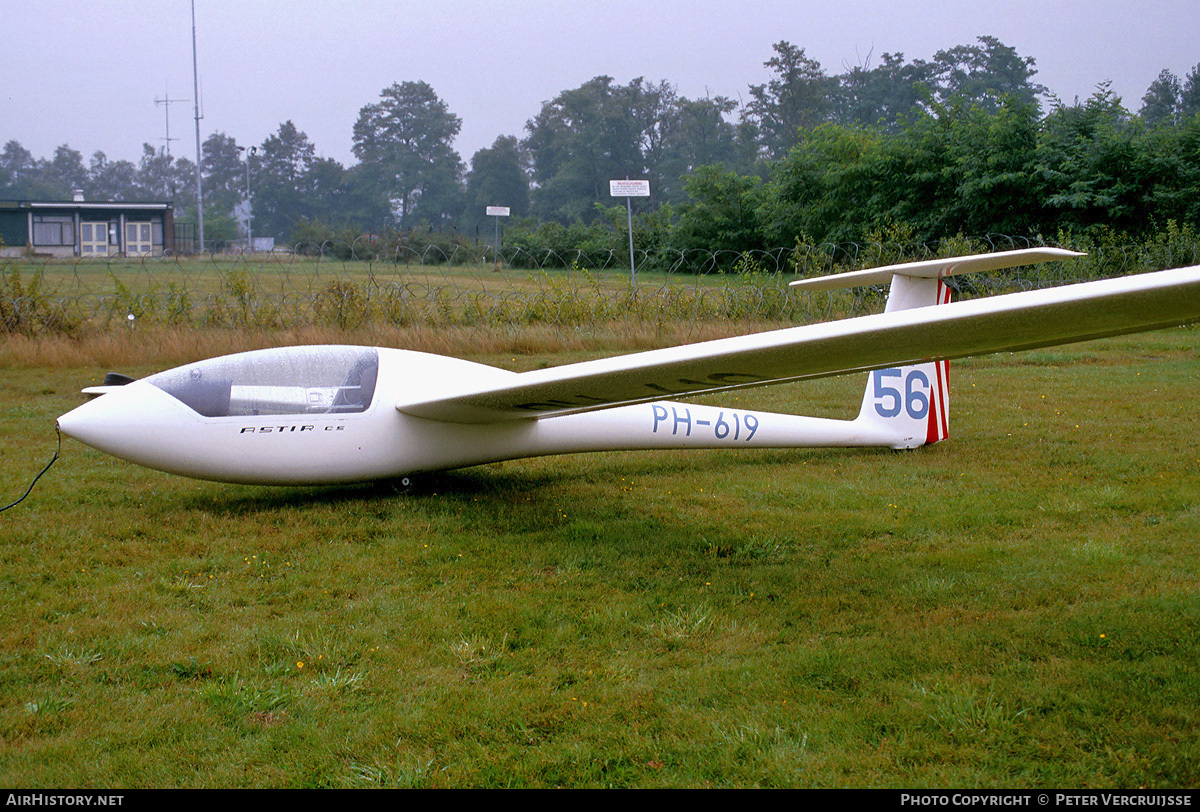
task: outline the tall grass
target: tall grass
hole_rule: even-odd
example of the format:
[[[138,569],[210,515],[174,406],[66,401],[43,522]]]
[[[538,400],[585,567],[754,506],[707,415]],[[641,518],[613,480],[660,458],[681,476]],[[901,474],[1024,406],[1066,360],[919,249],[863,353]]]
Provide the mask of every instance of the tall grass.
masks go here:
[[[131,365],[175,365],[224,354],[277,346],[343,343],[401,348],[446,355],[518,356],[521,363],[540,361],[539,354],[586,354],[630,352],[767,330],[784,325],[773,322],[675,322],[667,325],[614,321],[579,329],[565,329],[560,325],[443,327],[423,325],[395,326],[374,324],[343,330],[327,326],[299,326],[287,329],[240,328],[181,328],[159,325],[138,325],[128,329],[72,335],[11,335],[0,339],[5,364],[18,367],[67,368],[94,365],[114,370]]]
[[[554,325],[565,329],[621,321],[660,325],[730,320],[807,321],[838,311],[851,312],[862,307],[861,297],[851,293],[832,299],[788,296],[785,280],[773,275],[747,273],[699,284],[652,282],[634,287],[577,268],[570,272],[525,274],[500,281],[484,276],[382,278],[362,269],[295,280],[248,268],[230,268],[198,278],[171,277],[172,265],[165,265],[160,275],[119,275],[113,272],[84,284],[45,265],[32,271],[14,262],[8,266],[9,291],[0,292],[0,326],[9,333],[46,335],[112,331],[139,325],[255,329],[291,329],[313,325],[349,331],[371,325],[398,326],[473,327]]]
[[[644,271],[633,286],[622,269],[590,269],[577,261],[565,268],[493,271],[491,265],[408,265],[373,260],[332,262],[303,256],[135,260],[0,261],[0,331],[24,335],[78,335],[115,331],[139,325],[249,330],[293,330],[314,326],[349,331],[375,327],[523,328],[550,324],[563,331],[599,327],[617,321],[669,331],[671,324],[750,321],[796,324],[870,312],[881,305],[880,292],[871,288],[827,293],[789,293],[787,283],[793,275],[809,276],[938,256],[954,256],[1016,246],[962,238],[933,247],[896,241],[905,235],[888,234],[875,241],[856,246],[798,245],[788,253],[788,274],[782,272],[777,258],[749,251],[729,261],[729,272],[698,275]],[[1091,243],[1073,246],[1089,252],[1085,258],[1015,269],[1001,274],[954,279],[961,295],[992,293],[1175,266],[1195,259],[1197,240],[1191,229],[1171,227],[1142,246],[1119,246]]]

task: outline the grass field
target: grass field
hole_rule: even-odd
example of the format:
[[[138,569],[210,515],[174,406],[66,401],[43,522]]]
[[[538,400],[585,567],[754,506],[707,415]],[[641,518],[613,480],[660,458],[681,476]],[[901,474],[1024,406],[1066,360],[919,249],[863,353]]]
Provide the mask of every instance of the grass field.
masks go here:
[[[837,787],[1193,787],[1200,784],[1200,462],[1195,394],[1200,375],[1200,330],[1180,330],[954,363],[951,441],[917,451],[631,452],[518,461],[428,476],[407,493],[389,483],[337,488],[259,488],[195,482],[137,468],[67,440],[60,459],[25,502],[0,516],[0,785],[40,787]],[[181,350],[122,338],[106,348],[42,356],[28,341],[6,356],[0,387],[0,470],[5,504],[18,496],[54,450],[53,420],[82,400],[77,391],[111,368],[139,375],[178,363]],[[850,378],[736,393],[713,402],[848,417],[861,399],[862,380]],[[587,357],[586,341],[527,356],[519,335],[489,343],[471,359],[519,369]]]
[[[434,288],[457,286],[493,293],[506,291],[539,292],[547,283],[562,282],[604,289],[626,288],[630,283],[629,266],[591,270],[577,267],[536,269],[497,267],[490,263],[461,265],[409,264],[384,261],[366,262],[344,261],[288,255],[245,257],[215,256],[202,258],[177,257],[136,260],[117,257],[101,260],[63,259],[9,260],[7,266],[28,278],[41,273],[47,287],[66,295],[90,294],[111,295],[117,281],[132,294],[163,293],[171,284],[200,296],[222,292],[226,278],[242,273],[251,274],[255,288],[265,294],[294,295],[298,292],[319,291],[331,280],[361,284],[413,284]],[[645,269],[636,276],[639,284],[650,289],[670,283],[704,287],[726,285],[733,274],[668,273]],[[760,271],[759,276],[770,278],[776,275]]]
[[[0,264],[0,332],[29,336],[67,335],[74,338],[126,328],[151,329],[156,327],[274,331],[328,326],[343,332],[374,327],[522,327],[596,328],[613,321],[636,322],[661,328],[700,322],[766,321],[800,323],[865,312],[880,301],[878,293],[868,289],[811,295],[788,295],[786,275],[766,272],[750,261],[738,273],[706,275],[644,272],[633,287],[625,270],[590,270],[579,266],[541,270],[471,266],[428,266],[370,262],[343,262],[293,257],[254,259],[175,258],[142,260],[7,260]]]

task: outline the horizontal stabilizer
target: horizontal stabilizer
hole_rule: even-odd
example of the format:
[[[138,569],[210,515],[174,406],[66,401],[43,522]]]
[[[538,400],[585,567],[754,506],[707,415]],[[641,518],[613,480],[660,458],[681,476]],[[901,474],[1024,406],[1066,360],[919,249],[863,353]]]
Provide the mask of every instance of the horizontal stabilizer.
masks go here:
[[[109,371],[106,375],[102,385],[85,387],[82,392],[92,398],[111,392],[136,380],[135,378],[119,373]]]
[[[1083,256],[1084,254],[1063,249],[1051,248],[1032,248],[962,257],[913,262],[798,280],[790,283],[793,288],[811,291],[839,289],[859,286],[887,284],[891,282],[893,274],[921,278],[939,278],[966,273],[985,272]]]

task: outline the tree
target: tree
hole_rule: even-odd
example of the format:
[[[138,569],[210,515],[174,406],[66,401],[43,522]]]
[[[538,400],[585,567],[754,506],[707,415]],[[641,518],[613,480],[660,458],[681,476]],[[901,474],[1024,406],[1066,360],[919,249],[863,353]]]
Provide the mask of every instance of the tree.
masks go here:
[[[1082,231],[1101,226],[1133,234],[1143,230],[1151,223],[1141,203],[1145,191],[1137,177],[1135,129],[1129,126],[1130,115],[1106,82],[1082,105],[1060,106],[1051,112],[1043,123],[1038,145],[1037,170],[1043,185],[1042,196],[1055,225],[1066,230]]]
[[[536,185],[533,195],[533,210],[541,217],[567,223],[579,220],[590,222],[597,217],[596,204],[606,205],[610,202],[608,182],[615,178],[644,177],[647,171],[639,136],[639,128],[629,102],[631,93],[607,76],[597,76],[577,88],[560,93],[554,100],[544,103],[536,118],[526,123],[528,135],[523,144],[531,156],[533,181]]]
[[[467,184],[468,220],[481,223],[487,206],[509,206],[512,216],[523,216],[528,213],[530,205],[530,188],[519,141],[515,136],[499,136],[491,147],[477,151],[471,161],[471,168]]]
[[[407,227],[418,221],[436,223],[451,213],[461,180],[463,162],[451,144],[461,128],[461,121],[425,82],[396,83],[380,92],[381,101],[362,107],[353,129],[353,150],[367,174],[374,179],[376,195],[393,204],[400,226]]]
[[[1139,130],[1133,144],[1134,175],[1144,193],[1142,202],[1146,230],[1168,228],[1172,220],[1177,225],[1194,227],[1200,223],[1200,139],[1200,117],[1181,120],[1180,125]]]
[[[756,209],[759,203],[760,180],[753,176],[741,176],[726,168],[712,165],[699,167],[685,182],[689,201],[679,206],[679,216],[672,229],[672,241],[676,247],[686,249],[702,249],[715,252],[740,252],[765,246],[757,222]]]
[[[826,75],[818,61],[808,58],[803,48],[798,48],[786,41],[781,41],[773,46],[776,55],[764,64],[775,72],[776,76],[765,84],[749,86],[751,101],[746,107],[742,117],[753,123],[758,135],[758,141],[767,160],[780,158],[799,141],[801,128],[812,128],[829,119],[833,108],[833,98],[837,82]]]
[[[990,36],[978,37],[978,45],[964,45],[937,52],[934,58],[934,67],[940,99],[963,98],[991,112],[998,110],[1005,97],[1012,96],[1022,103],[1040,106],[1039,97],[1048,92],[1045,87],[1032,81],[1036,71],[1034,58],[1021,56],[1011,47]]]
[[[1180,115],[1182,119],[1190,119],[1200,113],[1200,63],[1191,69],[1185,78],[1180,94]]]
[[[760,227],[769,245],[790,245],[800,238],[838,242],[858,240],[878,217],[875,184],[877,156],[883,136],[872,131],[829,123],[805,131],[799,144],[775,165],[770,183],[766,186],[758,213]]]
[[[196,165],[189,159],[185,157],[173,159],[171,163],[171,173],[174,190],[173,202],[177,211],[189,208],[194,209],[196,204]]]
[[[313,161],[304,180],[304,185],[308,195],[308,218],[329,223],[344,224],[355,219],[356,213],[353,209],[352,198],[345,168],[336,160],[328,158],[319,158]]]
[[[640,77],[623,86],[607,76],[598,76],[544,104],[537,117],[526,124],[528,135],[522,144],[529,157],[533,184],[532,211],[541,217],[566,224],[579,220],[589,223],[605,217],[602,211],[610,206],[609,180],[624,178],[649,179],[652,192],[650,207],[685,202],[684,178],[701,165],[739,165],[740,157],[737,130],[725,117],[736,108],[736,103],[724,97],[690,100],[680,96],[669,82],[650,82]]]
[[[138,168],[131,161],[121,160],[110,162],[104,152],[96,150],[89,162],[89,182],[87,188],[87,198],[94,200],[108,200],[131,201],[142,199],[146,197],[141,187]]]
[[[139,184],[143,195],[147,198],[172,199],[174,190],[174,186],[171,168],[165,152],[157,149],[149,143],[143,143],[143,151],[138,167]]]
[[[879,127],[894,133],[907,118],[922,109],[931,96],[935,66],[921,60],[905,64],[902,54],[883,53],[881,64],[875,68],[855,67],[841,77],[835,117],[839,123],[856,126]]]
[[[679,98],[665,114],[669,117],[665,127],[665,136],[656,154],[648,162],[652,179],[657,181],[656,200],[676,204],[688,199],[685,188],[687,178],[700,167],[709,166],[734,167],[740,164],[735,126],[725,117],[736,109],[737,103],[727,98],[718,96],[694,100]]]
[[[1178,123],[1181,103],[1182,87],[1179,80],[1171,71],[1164,69],[1151,84],[1142,100],[1142,105],[1139,114],[1145,123],[1152,127],[1163,125],[1174,125]]]
[[[0,153],[0,194],[9,199],[53,199],[63,194],[55,190],[50,183],[45,170],[45,162],[37,159],[16,140],[9,140]]]
[[[331,223],[352,225],[366,232],[377,233],[395,225],[394,209],[387,197],[379,192],[379,183],[371,168],[360,162],[343,170],[341,184],[337,193],[337,203],[336,214],[327,210],[325,215]]]
[[[203,187],[206,203],[228,215],[246,198],[246,157],[234,138],[222,132],[213,132],[203,143]]]
[[[83,161],[81,153],[64,144],[56,148],[53,159],[45,167],[44,174],[47,184],[53,191],[53,195],[60,199],[70,199],[74,190],[85,190],[88,184],[88,173]]]
[[[953,200],[947,202],[945,215],[946,229],[939,237],[949,237],[956,233],[980,235],[992,232],[1010,235],[1035,234],[1039,226],[1041,190],[1037,182],[1036,151],[1040,117],[1036,105],[1008,95],[995,112],[987,113],[976,105],[960,100],[952,115],[950,136],[946,156],[946,170],[956,183]]]
[[[682,177],[688,170],[685,156],[679,153],[681,129],[681,101],[674,87],[665,81],[654,83],[639,77],[623,87],[618,86],[615,101],[626,108],[629,135],[640,158],[642,169],[636,176],[650,180],[655,203],[682,197]]]
[[[264,140],[257,154],[251,157],[254,230],[256,234],[283,237],[293,223],[302,218],[309,218],[311,205],[306,180],[310,169],[316,159],[315,148],[306,135],[290,120],[281,124],[278,131]]]

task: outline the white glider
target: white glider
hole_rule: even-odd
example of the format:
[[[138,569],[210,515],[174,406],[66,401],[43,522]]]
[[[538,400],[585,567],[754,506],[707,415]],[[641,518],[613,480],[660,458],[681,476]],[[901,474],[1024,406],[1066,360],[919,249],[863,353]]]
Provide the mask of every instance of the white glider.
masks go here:
[[[137,380],[83,390],[95,398],[59,418],[62,433],[115,456],[165,472],[218,481],[264,484],[307,484],[367,481],[523,457],[593,451],[669,448],[914,447],[946,439],[949,425],[948,360],[958,357],[1047,346],[1200,322],[1200,266],[952,303],[943,277],[1081,256],[1061,249],[1040,248],[906,264],[792,282],[804,290],[891,283],[886,312],[882,313],[519,373],[448,357],[395,349],[327,345],[269,349],[209,359]],[[700,405],[675,400],[680,397],[849,373],[870,371],[859,415],[854,420],[836,420]]]

